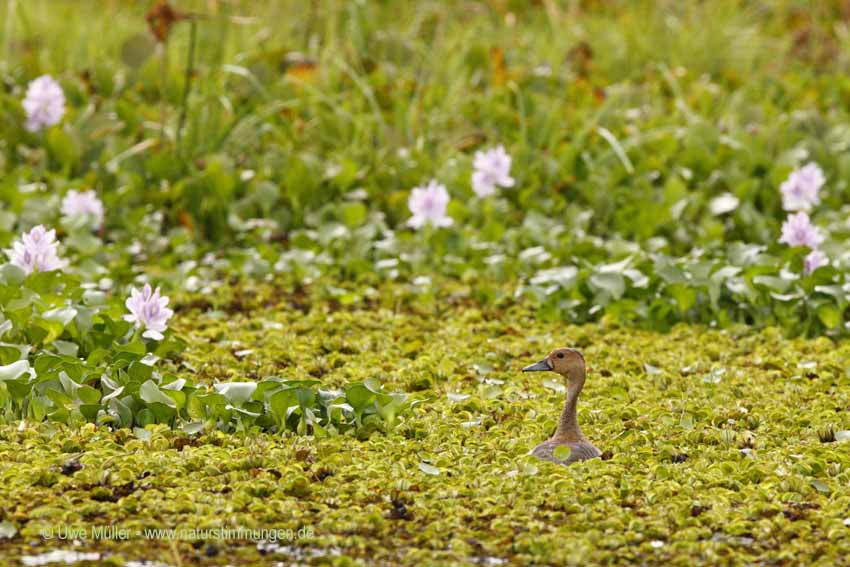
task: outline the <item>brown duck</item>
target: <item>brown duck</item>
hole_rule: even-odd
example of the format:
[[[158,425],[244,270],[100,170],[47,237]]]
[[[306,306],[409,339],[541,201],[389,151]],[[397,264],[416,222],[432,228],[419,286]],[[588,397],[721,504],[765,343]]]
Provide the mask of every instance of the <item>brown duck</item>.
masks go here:
[[[584,437],[578,425],[576,408],[578,398],[586,380],[586,366],[584,358],[579,351],[569,348],[560,348],[553,351],[542,361],[523,368],[523,372],[552,371],[564,377],[567,389],[566,401],[555,433],[549,440],[535,447],[530,453],[538,458],[561,464],[568,465],[574,462],[599,457],[602,453]],[[570,447],[569,455],[564,458],[555,458],[555,450],[562,446]]]

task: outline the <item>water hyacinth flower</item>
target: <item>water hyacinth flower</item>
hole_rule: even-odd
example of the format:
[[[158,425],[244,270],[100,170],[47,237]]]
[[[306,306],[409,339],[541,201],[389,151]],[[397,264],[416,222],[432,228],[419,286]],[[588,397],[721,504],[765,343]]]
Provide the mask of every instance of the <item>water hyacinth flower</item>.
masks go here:
[[[812,162],[791,172],[788,177],[780,186],[783,203],[783,209],[787,211],[808,211],[814,206],[820,203],[819,191],[826,181],[822,170],[817,164]]]
[[[43,225],[37,225],[27,233],[23,233],[20,239],[14,242],[12,248],[5,251],[13,265],[20,267],[27,275],[35,272],[46,272],[64,268],[68,263],[58,256],[58,243],[55,230],[46,230]]]
[[[100,227],[104,218],[104,208],[102,202],[97,196],[94,190],[83,191],[81,192],[71,189],[64,197],[61,206],[61,210],[62,214],[68,217],[85,216],[90,220],[92,229],[96,229]]]
[[[173,314],[173,310],[167,308],[169,301],[168,296],[161,296],[159,286],[154,291],[149,284],[145,284],[141,292],[135,288],[131,288],[131,296],[124,302],[130,314],[123,316],[124,320],[135,324],[136,328],[144,328],[143,337],[159,340],[164,338],[163,332],[167,329],[167,321]]]
[[[817,269],[830,263],[826,255],[821,251],[816,249],[811,251],[804,259],[804,270],[806,274],[810,274]]]
[[[494,149],[476,152],[473,165],[472,186],[475,193],[481,198],[495,193],[497,187],[510,187],[514,186],[514,180],[510,175],[510,171],[512,159],[506,152],[504,147],[500,145]]]
[[[57,124],[65,113],[65,96],[61,87],[50,75],[42,75],[29,83],[22,105],[27,114],[26,129],[31,132],[37,132],[47,127]]]
[[[407,203],[412,216],[407,222],[408,226],[418,229],[429,223],[436,227],[447,227],[453,225],[453,219],[447,215],[447,208],[450,198],[446,187],[435,180],[431,180],[426,186],[413,188]]]
[[[795,214],[789,214],[786,221],[782,225],[782,234],[779,240],[780,243],[784,243],[790,246],[806,246],[813,250],[817,249],[824,240],[824,237],[817,227],[813,226],[807,213],[802,212]]]

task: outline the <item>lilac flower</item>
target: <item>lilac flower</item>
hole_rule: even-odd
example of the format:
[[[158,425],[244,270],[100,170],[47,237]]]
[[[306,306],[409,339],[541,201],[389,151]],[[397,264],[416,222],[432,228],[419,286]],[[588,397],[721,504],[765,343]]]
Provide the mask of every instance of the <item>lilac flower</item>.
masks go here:
[[[815,249],[810,252],[804,259],[804,270],[807,275],[811,273],[820,267],[828,265],[829,261],[826,255],[822,251]]]
[[[808,211],[815,205],[820,203],[819,191],[825,182],[825,177],[820,167],[813,162],[791,172],[786,180],[780,186],[783,203],[783,209],[787,211]]]
[[[58,242],[55,237],[55,229],[47,231],[43,225],[37,225],[27,233],[23,233],[20,240],[13,242],[13,248],[5,251],[9,257],[11,263],[23,269],[26,274],[30,274],[34,272],[46,272],[64,268],[68,264],[58,256]]]
[[[432,179],[426,186],[413,188],[408,201],[409,209],[413,216],[408,220],[407,224],[412,227],[418,229],[428,223],[436,227],[447,227],[452,225],[453,219],[447,215],[446,211],[450,198],[445,186]]]
[[[495,193],[497,187],[513,187],[514,179],[509,175],[512,159],[506,152],[504,147],[500,145],[494,149],[476,152],[474,159],[474,172],[472,176],[472,184],[474,192],[481,198]]]
[[[786,221],[782,224],[782,235],[779,240],[780,243],[784,243],[790,246],[806,246],[814,250],[823,242],[824,238],[817,227],[813,226],[807,213],[803,212],[795,214],[789,214]]]
[[[92,228],[96,229],[100,227],[103,221],[104,215],[104,208],[102,203],[93,190],[81,192],[71,189],[65,196],[61,205],[61,211],[63,215],[70,217],[85,216],[90,219]]]
[[[58,123],[64,114],[65,110],[65,97],[61,87],[50,75],[42,75],[29,83],[25,97],[22,104],[27,114],[26,130],[36,132]]]
[[[153,292],[149,284],[145,284],[141,292],[135,288],[131,288],[131,296],[126,300],[125,304],[130,313],[122,318],[126,321],[134,323],[137,328],[145,327],[144,337],[159,340],[165,337],[162,333],[167,329],[166,321],[173,315],[173,311],[167,307],[170,298],[161,296],[159,286]]]

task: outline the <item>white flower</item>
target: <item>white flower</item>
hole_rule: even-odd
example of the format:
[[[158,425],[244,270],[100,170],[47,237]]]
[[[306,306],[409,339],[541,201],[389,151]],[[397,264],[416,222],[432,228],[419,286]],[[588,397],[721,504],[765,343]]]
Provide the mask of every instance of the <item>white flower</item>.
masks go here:
[[[162,333],[167,329],[166,321],[173,315],[173,311],[167,308],[169,297],[161,296],[159,286],[153,292],[149,284],[145,284],[141,292],[135,288],[131,288],[131,296],[126,300],[125,304],[130,313],[122,318],[126,321],[134,323],[137,328],[145,327],[144,337],[159,340],[165,337]]]
[[[801,168],[792,171],[780,187],[783,203],[783,209],[787,211],[808,211],[815,205],[820,203],[819,191],[825,182],[825,177],[820,167],[812,162]]]
[[[65,97],[61,87],[50,75],[42,75],[29,83],[25,97],[22,104],[27,114],[26,129],[32,132],[36,132],[58,123],[64,114],[65,110]]]
[[[782,234],[779,240],[780,243],[784,243],[790,246],[806,246],[813,250],[817,249],[824,240],[824,237],[817,227],[813,226],[807,213],[800,212],[794,215],[788,215],[787,219],[782,226]]]
[[[429,223],[436,227],[447,227],[452,225],[453,219],[447,215],[447,208],[450,198],[445,186],[432,179],[426,186],[413,188],[408,201],[409,209],[413,216],[408,220],[407,224],[412,227],[418,229]]]
[[[473,190],[481,198],[495,193],[497,187],[513,187],[514,179],[509,175],[512,159],[506,152],[504,147],[500,145],[494,149],[476,152],[474,157],[472,181]]]
[[[43,225],[37,225],[27,233],[22,234],[20,240],[13,242],[13,248],[5,251],[9,257],[12,264],[17,266],[24,270],[27,275],[35,272],[46,272],[64,268],[68,264],[58,256],[58,242],[55,237],[55,229],[47,231]]]
[[[97,196],[94,190],[79,192],[72,189],[64,196],[61,206],[61,210],[62,214],[69,217],[82,216],[88,217],[91,222],[92,228],[96,229],[100,227],[103,221],[104,215],[104,208],[102,202]]]
[[[809,274],[821,267],[829,264],[829,261],[826,255],[820,250],[813,250],[804,258],[804,270],[806,274]]]

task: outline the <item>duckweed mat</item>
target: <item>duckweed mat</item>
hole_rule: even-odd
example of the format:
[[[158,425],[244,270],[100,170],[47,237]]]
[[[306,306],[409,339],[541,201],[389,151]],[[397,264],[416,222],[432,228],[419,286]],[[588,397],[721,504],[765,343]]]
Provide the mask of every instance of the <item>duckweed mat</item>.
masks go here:
[[[202,381],[257,380],[265,377],[318,378],[331,389],[354,379],[379,378],[387,387],[426,399],[387,431],[322,438],[250,432],[188,434],[159,425],[141,431],[26,423],[0,427],[0,564],[9,565],[67,564],[168,565],[332,564],[337,565],[608,565],[841,564],[850,553],[849,445],[850,433],[850,346],[823,338],[787,340],[776,330],[725,332],[679,325],[666,335],[601,324],[579,326],[543,321],[524,304],[505,299],[480,307],[463,288],[413,296],[393,287],[349,293],[344,301],[328,300],[318,288],[288,292],[269,286],[227,289],[214,297],[188,296],[176,301],[178,331],[190,344],[174,370]],[[520,374],[520,368],[564,344],[582,349],[592,369],[578,408],[583,431],[604,453],[603,458],[565,467],[534,460],[526,454],[553,431],[563,398],[563,386],[555,374]]]

